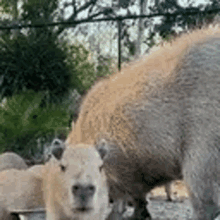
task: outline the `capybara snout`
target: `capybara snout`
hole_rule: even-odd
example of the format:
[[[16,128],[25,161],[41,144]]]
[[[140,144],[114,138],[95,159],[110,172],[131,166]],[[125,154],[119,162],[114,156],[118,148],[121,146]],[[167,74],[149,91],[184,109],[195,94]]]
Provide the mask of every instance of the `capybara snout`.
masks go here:
[[[76,211],[85,212],[91,211],[93,209],[93,205],[95,202],[94,197],[96,189],[96,187],[92,184],[81,184],[79,183],[72,186],[72,191],[75,202],[74,208]]]
[[[92,209],[92,200],[94,199],[94,195],[96,190],[96,188],[94,184],[85,184],[77,183],[72,186],[72,191],[74,198],[76,201],[77,208],[76,209],[80,211],[86,211]]]
[[[94,195],[95,191],[95,186],[93,184],[85,185],[80,184],[76,184],[72,186],[72,192],[75,196],[80,198],[83,201],[87,199],[92,197]]]

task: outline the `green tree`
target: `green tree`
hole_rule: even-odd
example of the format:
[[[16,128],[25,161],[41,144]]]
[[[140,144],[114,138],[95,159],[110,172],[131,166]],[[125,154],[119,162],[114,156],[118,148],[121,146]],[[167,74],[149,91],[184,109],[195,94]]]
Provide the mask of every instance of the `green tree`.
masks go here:
[[[49,100],[55,101],[61,99],[64,95],[68,93],[69,89],[74,88],[81,90],[81,83],[78,78],[78,74],[72,65],[71,70],[67,63],[67,55],[64,47],[63,48],[57,43],[52,34],[46,36],[45,33],[37,37],[35,33],[32,33],[27,36],[21,35],[13,39],[5,38],[0,39],[0,55],[2,58],[0,61],[0,76],[2,80],[0,85],[1,97],[7,97],[22,91],[30,90],[30,89],[36,92],[42,91],[49,95]]]
[[[17,18],[18,16],[18,0],[1,0],[0,3],[0,12],[3,13],[11,15],[13,18]]]
[[[209,10],[220,8],[220,4],[218,0],[212,0],[207,3],[209,4],[203,5],[205,4],[200,4],[197,6],[193,6],[194,2],[189,0],[187,6],[181,6],[179,1],[175,0],[169,0],[161,1],[155,0],[155,4],[149,8],[152,13],[180,13],[180,15],[176,16],[163,16],[161,24],[157,25],[156,24],[152,30],[152,32],[158,32],[162,38],[167,39],[169,39],[171,35],[175,35],[175,31],[173,29],[174,27],[178,27],[183,29],[183,30],[187,29],[191,29],[200,28],[208,24],[212,23],[215,17],[220,12],[216,11],[212,12],[213,13],[208,13],[208,9]],[[192,12],[196,14],[188,14]]]
[[[10,32],[0,36],[0,69],[0,92],[1,98],[7,97],[7,101],[6,106],[0,108],[0,137],[1,151],[12,150],[24,156],[32,154],[36,151],[37,140],[43,138],[47,139],[52,137],[57,130],[68,127],[70,115],[74,113],[70,110],[70,101],[67,96],[75,89],[82,94],[88,90],[97,78],[103,75],[109,74],[108,67],[109,59],[100,58],[98,65],[89,60],[90,53],[82,44],[70,45],[58,36],[65,29],[50,27],[43,28],[28,29],[20,31],[15,35]],[[58,11],[58,1],[50,0],[43,1],[33,0],[28,0],[23,2],[22,8],[23,12],[16,17],[18,22],[23,23],[42,23],[62,19]],[[7,2],[10,3],[7,7],[10,13],[11,7],[11,2]],[[85,8],[79,6],[80,11]],[[76,15],[79,12],[75,11]]]
[[[5,105],[0,107],[0,152],[8,150],[12,150],[16,152],[25,157],[30,156],[30,151],[34,154],[37,150],[37,144],[36,140],[43,137],[46,139],[53,137],[55,132],[61,128],[66,128],[68,124],[69,116],[66,111],[66,106],[61,106],[50,104],[43,108],[40,107],[43,97],[43,93],[36,93],[32,91],[27,91],[9,98],[8,98]]]

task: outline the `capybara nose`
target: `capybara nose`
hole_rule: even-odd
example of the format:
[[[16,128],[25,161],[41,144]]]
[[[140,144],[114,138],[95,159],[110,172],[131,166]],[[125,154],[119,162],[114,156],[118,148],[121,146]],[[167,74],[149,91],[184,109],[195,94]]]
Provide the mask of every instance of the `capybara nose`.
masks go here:
[[[90,184],[88,185],[76,184],[72,186],[72,192],[74,195],[75,196],[79,197],[83,200],[85,200],[90,197],[94,195],[96,189],[94,185]]]

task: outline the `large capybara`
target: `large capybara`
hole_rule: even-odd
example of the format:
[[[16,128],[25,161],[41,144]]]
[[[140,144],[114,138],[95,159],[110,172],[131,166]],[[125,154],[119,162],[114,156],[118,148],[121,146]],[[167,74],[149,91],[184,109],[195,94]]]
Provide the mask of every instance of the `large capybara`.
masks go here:
[[[110,150],[104,161],[104,167],[111,190],[121,192],[114,195],[116,199],[121,199],[124,193],[130,194],[136,202],[135,214],[134,219],[145,219],[149,214],[146,209],[145,194],[155,187],[177,179],[183,179],[188,188],[194,212],[194,220],[208,220],[213,219],[219,209],[218,202],[217,189],[220,182],[220,49],[220,29],[213,29],[199,30],[182,36],[173,42],[165,45],[145,58],[126,67],[121,71],[98,83],[92,88],[83,101],[77,121],[66,142],[72,144],[78,143],[93,144],[101,150]],[[103,139],[107,142],[103,146]]]
[[[7,152],[0,155],[0,171],[11,169],[13,169],[24,170],[28,168],[27,164],[25,162],[18,154],[11,152]]]
[[[108,208],[108,192],[107,181],[103,168],[102,170],[103,162],[95,148],[87,145],[75,145],[66,149],[61,157],[60,161],[49,162],[50,166],[45,174],[44,181],[44,197],[46,208],[46,212],[47,220],[59,220],[63,219],[70,220],[105,220]],[[105,154],[101,152],[101,156],[104,158]]]

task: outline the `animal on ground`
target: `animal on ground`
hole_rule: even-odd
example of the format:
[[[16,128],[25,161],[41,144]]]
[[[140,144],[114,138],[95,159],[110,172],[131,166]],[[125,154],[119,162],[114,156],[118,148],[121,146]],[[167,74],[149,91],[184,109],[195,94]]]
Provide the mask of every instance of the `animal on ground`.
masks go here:
[[[4,170],[13,169],[24,170],[28,168],[27,164],[25,163],[24,159],[17,154],[12,152],[7,152],[0,155],[0,172]]]
[[[39,178],[43,179],[43,175],[46,170],[46,165],[42,165],[44,164],[40,165],[35,165],[29,168],[28,171],[30,172],[35,176]]]
[[[90,144],[102,151],[110,151],[104,159],[104,169],[107,175],[111,197],[119,202],[127,192],[135,202],[135,208],[133,219],[142,219],[149,218],[149,213],[146,208],[146,201],[145,196],[151,189],[181,178],[187,185],[194,213],[194,220],[213,220],[219,210],[217,193],[220,182],[220,94],[220,30],[215,28],[208,28],[183,35],[174,41],[166,44],[150,55],[125,67],[119,72],[97,83],[88,93],[82,103],[78,119],[67,140],[68,144]]]
[[[99,155],[96,149],[87,145],[74,145],[66,148],[60,160],[55,161],[51,163],[44,178],[44,197],[46,208],[46,220],[59,220],[63,219],[70,220],[105,220],[108,208],[108,191],[107,182],[104,170],[102,168],[103,162],[100,155],[104,158],[105,155],[102,153]]]
[[[5,209],[6,216],[8,212],[11,213],[15,212],[18,210],[40,209],[45,207],[44,203],[43,196],[42,188],[43,180],[32,173],[31,171],[25,170],[9,169],[11,170],[5,170],[0,173],[0,207]]]
[[[46,174],[49,167],[57,161],[55,158],[56,154],[53,154],[48,162],[44,165],[35,165],[25,170],[10,169],[0,172],[0,210],[1,216],[0,220],[4,219],[11,220],[16,220],[17,217],[15,215],[11,215],[11,213],[17,213],[21,210],[44,209],[45,205],[43,197],[43,178]]]
[[[55,157],[60,158],[61,156],[61,149],[64,150],[62,142],[57,139],[55,139],[52,144],[50,150],[50,155],[46,162],[46,165],[34,165],[29,168],[21,157],[15,153],[11,152],[3,153],[0,157],[0,206],[0,220],[15,220],[19,218],[11,214],[13,211],[43,208],[45,207],[43,197],[42,188],[44,172],[46,172],[47,168],[49,162],[54,163]]]

